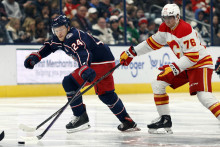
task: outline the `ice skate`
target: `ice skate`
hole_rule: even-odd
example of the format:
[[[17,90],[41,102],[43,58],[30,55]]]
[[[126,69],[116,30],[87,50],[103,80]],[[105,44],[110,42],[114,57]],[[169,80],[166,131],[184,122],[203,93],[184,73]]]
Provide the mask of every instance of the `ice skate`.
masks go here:
[[[150,129],[147,131],[151,134],[171,134],[173,133],[171,129],[172,125],[172,123],[170,115],[162,115],[162,116],[158,118],[151,122],[152,123],[146,126]]]
[[[88,114],[87,116],[86,110],[82,115],[77,117],[75,116],[73,116],[71,121],[66,125],[67,133],[72,133],[87,129],[88,129],[90,128]]]
[[[118,126],[118,130],[125,132],[138,131],[140,131],[140,128],[138,128],[136,123],[131,119],[129,115],[128,114],[125,118],[125,120],[126,121],[122,122],[123,123]]]

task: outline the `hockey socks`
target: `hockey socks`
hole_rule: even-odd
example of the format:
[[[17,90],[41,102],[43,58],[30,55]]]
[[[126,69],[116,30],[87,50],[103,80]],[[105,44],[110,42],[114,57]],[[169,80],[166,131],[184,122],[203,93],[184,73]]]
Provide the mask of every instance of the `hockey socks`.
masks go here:
[[[75,116],[79,116],[83,114],[86,110],[84,105],[82,101],[82,97],[78,99],[72,103],[70,105],[73,112],[74,117]],[[69,97],[68,95],[68,101],[71,101],[72,97]]]
[[[108,93],[101,95],[99,95],[100,100],[108,106],[109,108],[121,122],[125,121],[125,118],[127,114],[126,110],[120,98],[118,98],[117,94],[114,92],[110,92],[112,93]]]

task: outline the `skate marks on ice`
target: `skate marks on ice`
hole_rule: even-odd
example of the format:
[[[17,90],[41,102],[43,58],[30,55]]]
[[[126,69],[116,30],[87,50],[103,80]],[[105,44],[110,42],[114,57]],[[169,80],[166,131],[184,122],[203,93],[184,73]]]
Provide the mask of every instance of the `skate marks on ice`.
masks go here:
[[[175,99],[170,96],[170,104],[173,127],[172,126],[173,134],[148,134],[147,124],[157,117],[158,117],[152,95],[120,95],[120,98],[124,101],[126,108],[130,115],[141,129],[141,131],[135,132],[118,132],[117,127],[120,123],[105,105],[95,96],[85,96],[84,101],[87,105],[87,110],[90,121],[91,128],[83,131],[70,134],[66,133],[65,126],[68,123],[72,113],[68,108],[54,125],[44,138],[36,144],[24,145],[30,147],[47,147],[90,146],[113,146],[117,147],[138,146],[151,146],[190,147],[220,147],[220,122],[216,120],[214,116],[200,104],[196,97],[191,97],[187,94],[179,95],[175,93]],[[11,147],[22,146],[17,143],[19,137],[22,136],[29,137],[39,135],[46,128],[48,124],[46,124],[36,131],[32,133],[26,133],[18,129],[18,125],[22,123],[35,127],[56,111],[66,103],[65,97],[45,97],[43,98],[14,98],[0,99],[0,115],[1,119],[0,124],[1,129],[5,131],[5,138],[0,143],[0,147]]]

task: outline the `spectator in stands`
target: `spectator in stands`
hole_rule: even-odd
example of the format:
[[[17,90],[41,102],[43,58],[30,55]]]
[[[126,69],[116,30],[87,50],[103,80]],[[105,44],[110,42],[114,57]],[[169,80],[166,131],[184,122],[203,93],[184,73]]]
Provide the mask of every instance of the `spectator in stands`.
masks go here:
[[[185,15],[190,18],[194,18],[194,16],[195,18],[194,13],[192,9],[192,5],[191,1],[186,1],[185,10]]]
[[[11,39],[13,40],[12,43],[22,43],[27,42],[28,37],[27,37],[26,33],[23,33],[25,32],[19,30],[20,28],[20,19],[16,18],[14,18],[10,20],[6,26],[6,30],[7,30]]]
[[[90,24],[93,25],[97,23],[98,19],[98,12],[96,8],[91,7],[91,8],[88,9],[88,14],[87,18]]]
[[[219,17],[216,15],[214,15],[213,18],[213,24],[214,34],[214,38],[213,36],[214,42],[213,40],[214,45],[218,45],[219,47],[220,43],[220,30]]]
[[[121,12],[119,9],[116,8],[111,11],[111,15],[113,16],[116,15],[114,16],[119,16]]]
[[[124,38],[123,33],[119,28],[118,16],[114,15],[110,17],[110,29],[111,27],[113,37],[115,41],[115,44],[121,45],[119,44],[124,44]]]
[[[4,5],[3,6],[2,1],[0,1],[0,19],[1,23],[3,21],[8,21],[8,19],[6,11]]]
[[[138,9],[136,12],[136,16],[138,20],[143,17],[145,17],[143,9]]]
[[[65,15],[70,19],[72,19],[75,15],[77,11],[78,6],[80,6],[80,4],[74,4],[73,5],[72,0],[65,0],[65,4],[64,11]]]
[[[45,2],[45,0],[34,0],[33,2],[32,0],[32,5],[33,3],[36,7],[37,12],[37,16],[40,16],[43,6],[46,5]]]
[[[99,0],[91,0],[90,4],[89,2],[90,7],[92,7],[97,9],[98,8]]]
[[[9,39],[7,33],[5,26],[7,24],[8,20],[6,12],[4,6],[0,0],[0,43],[9,43]],[[12,43],[12,40],[11,41]]]
[[[137,8],[134,6],[129,6],[127,9],[127,13],[129,20],[133,22],[135,28],[139,27],[138,26],[138,20],[136,16],[136,12]]]
[[[37,18],[36,18],[35,33],[35,40],[32,41],[39,43],[42,43],[47,40],[48,40],[49,36],[49,32],[45,29],[44,21],[39,17]]]
[[[127,19],[127,40],[129,44],[138,44],[139,35],[137,30],[134,26],[132,21],[128,21],[128,17]],[[122,32],[124,32],[124,16],[120,16],[119,19],[119,27]]]
[[[86,0],[80,0],[79,3],[81,6],[85,6],[88,10],[90,7],[90,5],[88,1]]]
[[[140,36],[138,42],[139,40],[139,43],[147,39],[149,36],[147,27],[148,23],[147,19],[143,17],[144,18],[140,18],[138,24],[139,28],[138,31]]]
[[[195,13],[197,9],[202,9],[205,13],[209,14],[207,13],[210,13],[210,5],[207,5],[209,4],[205,1],[207,0],[191,0],[192,5],[192,9]]]
[[[157,30],[156,29],[156,25],[153,19],[148,19],[148,23],[147,28],[149,37],[154,34],[155,34]]]
[[[51,21],[50,16],[50,7],[48,5],[44,5],[42,8],[41,13],[41,18],[43,19],[45,27],[47,28],[45,29],[49,31],[50,27],[50,19]]]
[[[132,0],[126,0],[126,9],[129,9],[131,7],[135,7],[136,10],[138,8],[134,5],[134,1]]]
[[[213,21],[214,33],[216,36],[220,38],[220,30],[219,17],[216,15],[213,16]]]
[[[98,23],[92,26],[93,30],[92,34],[94,34],[92,35],[101,41],[106,44],[115,44],[115,41],[112,35],[112,32],[110,28],[107,28],[107,26],[105,18],[101,17],[98,19]]]
[[[59,12],[59,10],[55,10],[51,12],[51,19],[53,19],[60,15]]]
[[[76,21],[80,24],[80,30],[84,31],[85,32],[91,32],[91,30],[92,30],[90,25],[86,17],[87,12],[87,8],[84,6],[80,6],[77,8],[77,12],[75,16],[75,17],[71,20]]]
[[[98,16],[100,17],[104,17],[105,19],[110,18],[111,13],[110,12],[110,0],[101,0],[99,3],[97,10],[98,10],[99,14]]]
[[[214,10],[214,14],[218,16],[220,16],[220,0],[214,0],[213,3],[213,5],[215,9]]]
[[[24,22],[22,26],[23,30],[27,35],[28,39],[28,42],[26,43],[36,43],[34,42],[35,38],[34,40],[35,36],[35,23],[36,23],[34,19],[30,17],[27,17]]]
[[[4,5],[6,13],[9,19],[14,18],[22,19],[20,18],[22,18],[22,14],[18,3],[14,0],[3,0],[2,3]]]
[[[24,11],[25,15],[24,13],[26,19],[28,17],[35,19],[37,16],[37,9],[35,5],[33,4],[31,4],[27,7],[25,7]]]
[[[80,30],[80,24],[75,20],[73,21],[71,21],[70,26],[76,28]]]
[[[201,34],[202,38],[204,38],[205,41],[208,42],[210,41],[208,29],[203,25],[201,23],[197,23],[197,24],[194,28],[196,31],[197,29],[197,32]],[[196,10],[195,14],[195,18],[199,21],[204,23],[205,21],[204,22],[205,18],[205,14],[203,10],[201,9],[197,9],[199,10]]]

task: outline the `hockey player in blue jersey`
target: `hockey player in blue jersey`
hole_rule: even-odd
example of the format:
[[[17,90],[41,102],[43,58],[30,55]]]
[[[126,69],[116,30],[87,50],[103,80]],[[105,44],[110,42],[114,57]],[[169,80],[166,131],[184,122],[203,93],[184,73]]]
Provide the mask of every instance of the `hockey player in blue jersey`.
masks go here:
[[[54,35],[51,40],[45,42],[44,44],[38,52],[34,52],[29,55],[24,62],[24,65],[26,68],[33,69],[35,64],[41,61],[41,59],[46,57],[52,53],[58,50],[62,50],[68,55],[78,62],[78,68],[63,79],[62,84],[67,96],[68,100],[71,99],[75,92],[84,81],[84,80],[88,80],[87,85],[91,84],[102,76],[114,67],[115,65],[114,57],[111,52],[109,47],[91,35],[75,28],[70,28],[68,19],[65,15],[61,15],[52,20],[52,31]],[[117,127],[121,131],[134,131],[139,130],[135,122],[131,118],[126,111],[125,107],[120,99],[114,91],[114,84],[113,75],[111,74],[104,79],[94,87],[96,93],[101,101],[108,106],[113,113],[122,123]],[[75,101],[70,105],[73,112],[73,116],[70,122],[66,126],[67,132],[70,133],[90,128],[89,119],[87,114],[86,109],[81,98]]]

